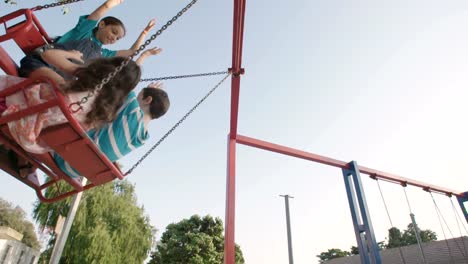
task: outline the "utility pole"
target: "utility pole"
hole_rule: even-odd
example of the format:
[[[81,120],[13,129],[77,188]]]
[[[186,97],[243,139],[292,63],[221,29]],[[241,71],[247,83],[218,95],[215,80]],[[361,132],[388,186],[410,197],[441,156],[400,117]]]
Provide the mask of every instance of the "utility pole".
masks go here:
[[[284,197],[285,199],[286,220],[287,226],[287,231],[288,245],[289,263],[289,264],[293,264],[294,263],[293,260],[292,243],[291,234],[290,222],[289,205],[289,198],[295,198],[291,196],[287,195],[280,195],[280,197]]]

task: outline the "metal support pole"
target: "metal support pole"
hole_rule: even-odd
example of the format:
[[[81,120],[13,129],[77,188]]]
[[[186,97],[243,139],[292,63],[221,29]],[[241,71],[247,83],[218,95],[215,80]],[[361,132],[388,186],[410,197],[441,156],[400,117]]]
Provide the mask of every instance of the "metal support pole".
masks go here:
[[[291,196],[287,195],[280,195],[280,196],[285,198],[285,204],[286,216],[287,232],[288,246],[289,264],[293,264],[294,263],[293,258],[292,241],[291,234],[290,220],[289,205],[289,198],[295,198]]]
[[[354,161],[348,163],[349,169],[342,169],[349,203],[354,226],[357,242],[359,249],[361,261],[362,264],[382,264],[378,246],[375,237],[368,208],[367,205],[363,188],[360,176],[359,168],[356,162]]]
[[[461,195],[457,195],[457,200],[465,218],[468,224],[468,213],[467,209],[464,204],[464,203],[468,201],[468,192],[466,192]]]
[[[58,264],[60,259],[62,255],[63,249],[66,242],[73,222],[82,196],[83,192],[78,192],[73,198],[70,209],[64,223],[63,228],[61,232],[53,249],[49,264]],[[82,180],[82,186],[86,185],[87,179],[83,177]]]
[[[420,235],[420,231],[418,226],[416,222],[415,215],[412,213],[410,213],[411,220],[413,225],[416,238],[419,247],[420,253],[421,251],[421,256],[423,260],[423,263],[427,263],[426,259],[425,254],[422,247],[422,240]]]
[[[224,264],[235,264],[235,202],[235,165],[236,143],[235,139],[231,139],[231,134],[228,137],[228,154],[227,169],[226,192],[226,205],[225,228],[224,253]]]

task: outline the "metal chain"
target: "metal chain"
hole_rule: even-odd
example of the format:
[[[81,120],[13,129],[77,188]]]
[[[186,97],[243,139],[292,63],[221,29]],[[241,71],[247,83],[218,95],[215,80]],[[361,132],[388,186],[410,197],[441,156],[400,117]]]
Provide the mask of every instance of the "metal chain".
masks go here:
[[[406,190],[406,187],[403,187],[404,192],[407,203],[409,210],[410,214],[412,214],[411,206],[410,204]]]
[[[380,194],[386,211],[391,227],[392,228],[394,228],[393,222],[392,221],[391,216],[388,209],[385,198],[384,197],[378,178],[375,178],[375,179],[377,183]],[[398,247],[399,251],[400,257],[403,263],[404,264],[406,264],[406,260],[404,256],[402,251],[401,246]]]
[[[38,11],[44,9],[55,7],[77,2],[83,1],[85,0],[67,0],[58,2],[55,3],[47,4],[41,6],[37,6],[30,9],[33,11]]]
[[[151,152],[155,150],[176,128],[193,112],[225,81],[231,74],[232,73],[229,73],[220,81],[193,107],[167,132],[135,163],[124,175],[125,176],[129,175],[135,168],[139,166],[142,161],[148,157]]]
[[[225,74],[229,73],[229,71],[221,71],[217,72],[204,73],[196,74],[184,75],[172,76],[160,77],[141,79],[140,82],[158,81],[163,80],[177,79],[188,78],[196,77],[209,76]]]
[[[448,243],[447,238],[439,212],[440,212],[436,202],[433,196],[432,192],[429,192],[433,201],[436,211],[440,225],[444,238],[445,243],[447,247],[448,253],[449,251],[450,263],[452,263],[453,262],[453,258],[451,249]]]
[[[139,47],[133,54],[128,57],[112,72],[108,74],[108,76],[101,80],[101,82],[95,86],[95,89],[91,91],[79,101],[70,104],[69,107],[70,111],[74,112],[74,107],[77,112],[82,109],[81,105],[87,102],[89,98],[94,96],[98,92],[102,89],[102,87],[106,84],[113,78],[137,55],[142,51],[155,39],[190,8],[199,0],[193,0],[180,11],[154,34]]]
[[[438,206],[437,202],[436,202],[432,192],[429,192],[435,207],[441,227],[446,243],[449,253],[451,260],[453,256],[452,255],[450,247],[448,243],[446,235],[444,229],[442,221],[443,220],[448,231],[452,237],[453,238],[455,238],[443,214]],[[466,259],[466,257],[461,248],[459,244],[455,239],[454,241],[458,249],[464,258]]]
[[[464,228],[465,228],[465,232],[467,232],[466,228],[462,221],[461,220],[460,215],[459,215],[457,210],[455,207],[451,196],[449,196],[450,202],[452,206],[452,208],[454,212],[455,217],[458,229],[459,229],[460,237],[462,238],[462,242],[464,250],[465,254],[466,253],[465,257],[465,261],[468,254],[466,246],[465,239],[462,233],[462,231],[460,227],[460,223],[461,223]],[[460,220],[460,222],[458,221]]]
[[[468,231],[465,225],[464,223],[463,225],[463,221],[455,207],[455,206],[451,198],[450,197],[450,201],[453,209],[456,215],[457,221],[457,226],[458,224],[458,219],[462,225],[464,229],[466,234],[468,234]],[[460,231],[461,237],[464,236],[461,233],[461,229]],[[460,230],[460,227],[459,228]]]

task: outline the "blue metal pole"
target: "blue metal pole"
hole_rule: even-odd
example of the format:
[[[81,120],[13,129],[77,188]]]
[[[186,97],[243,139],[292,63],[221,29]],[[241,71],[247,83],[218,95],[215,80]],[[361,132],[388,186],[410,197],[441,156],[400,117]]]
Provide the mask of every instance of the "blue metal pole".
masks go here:
[[[361,260],[361,264],[370,264],[369,260],[368,251],[366,250],[367,246],[366,247],[365,238],[360,233],[364,231],[362,228],[362,222],[360,213],[358,205],[356,201],[356,197],[355,192],[353,188],[353,183],[352,179],[349,175],[348,170],[343,169],[343,173],[345,184],[347,195],[351,213],[352,218],[359,251],[360,258]]]
[[[457,199],[457,200],[465,217],[465,219],[468,223],[468,214],[467,209],[464,204],[464,203],[468,201],[468,192],[463,193],[463,196],[456,195]]]
[[[365,197],[360,175],[359,168],[356,161],[348,163],[350,169],[342,169],[349,203],[352,217],[361,260],[361,264],[382,264],[378,246],[375,237],[370,216]]]

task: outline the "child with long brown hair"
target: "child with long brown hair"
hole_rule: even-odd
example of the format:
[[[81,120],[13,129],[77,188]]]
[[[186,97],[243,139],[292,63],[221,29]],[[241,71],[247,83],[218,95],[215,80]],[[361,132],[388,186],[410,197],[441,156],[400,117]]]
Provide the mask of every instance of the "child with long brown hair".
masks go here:
[[[92,139],[102,152],[107,156],[110,161],[116,161],[128,154],[137,148],[143,146],[149,137],[148,125],[153,120],[160,118],[166,114],[170,106],[170,102],[168,94],[162,88],[162,83],[156,82],[149,85],[141,90],[138,94],[131,92],[118,112],[116,118],[112,123],[106,124],[98,129],[93,129],[88,132],[88,136]],[[81,175],[70,165],[65,160],[54,152],[54,159],[57,165],[70,177],[78,179]]]
[[[81,104],[81,110],[72,115],[82,126],[86,130],[111,122],[115,117],[117,112],[129,94],[139,82],[141,75],[141,69],[134,61],[130,62],[113,78],[91,97],[85,103]],[[41,112],[8,123],[11,134],[22,148],[29,152],[36,153],[45,153],[51,149],[38,139],[43,128],[67,122],[67,120],[58,107],[54,107]],[[112,58],[102,58],[94,60],[87,66],[79,69],[73,74],[76,78],[61,87],[66,103],[71,104],[80,100],[90,92],[95,90],[96,85],[122,64],[125,58],[119,57]],[[50,85],[46,83],[38,83],[26,88],[22,91],[6,97],[6,109],[3,113],[4,116],[55,98],[55,93]],[[20,82],[25,79],[12,76],[0,76],[0,90]]]
[[[122,106],[118,111],[116,117],[112,122],[95,129],[90,130],[87,134],[107,157],[111,161],[116,161],[144,144],[149,137],[148,126],[151,121],[160,118],[166,114],[170,106],[170,102],[168,94],[162,88],[162,83],[156,82],[149,85],[141,90],[138,94],[134,92],[130,92]],[[79,178],[81,175],[63,159],[54,152],[54,159],[57,165],[67,174],[73,178]],[[145,51],[137,60],[136,63],[141,65],[145,59],[149,56],[158,54],[161,50],[154,48]]]

